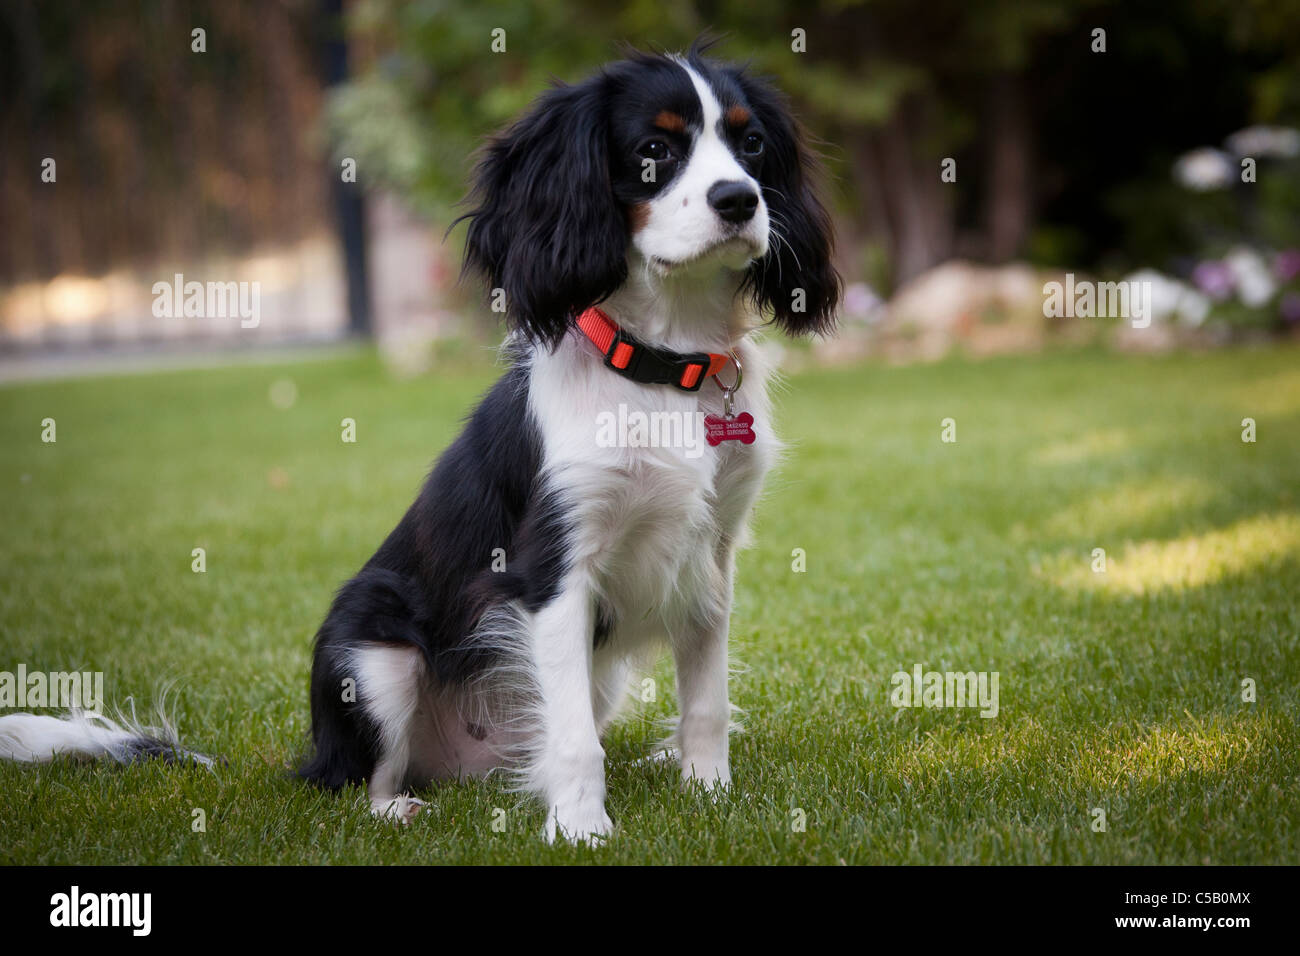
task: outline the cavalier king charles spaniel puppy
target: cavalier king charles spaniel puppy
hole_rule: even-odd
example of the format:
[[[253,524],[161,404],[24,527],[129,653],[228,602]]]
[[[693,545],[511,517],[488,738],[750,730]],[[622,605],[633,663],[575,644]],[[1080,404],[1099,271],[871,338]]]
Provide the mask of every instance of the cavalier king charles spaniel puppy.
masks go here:
[[[545,838],[597,842],[609,833],[602,738],[629,693],[630,676],[666,643],[674,657],[681,718],[661,753],[678,757],[683,778],[711,789],[729,785],[728,631],[735,561],[763,480],[779,450],[766,391],[770,372],[753,332],[765,319],[791,335],[827,332],[833,325],[841,284],[832,263],[832,224],[814,189],[816,162],[782,96],[741,68],[706,59],[698,46],[685,56],[632,54],[577,85],[552,88],[516,123],[485,146],[469,200],[466,269],[485,278],[509,321],[508,368],[437,463],[412,506],[364,567],[340,588],[316,637],[310,689],[313,751],[299,773],[327,789],[364,783],[375,814],[405,823],[424,805],[408,792],[436,780],[507,770],[546,803]],[[75,723],[10,728],[9,756],[32,759],[77,749]],[[82,747],[121,758],[159,750],[129,730],[93,726],[82,717]]]

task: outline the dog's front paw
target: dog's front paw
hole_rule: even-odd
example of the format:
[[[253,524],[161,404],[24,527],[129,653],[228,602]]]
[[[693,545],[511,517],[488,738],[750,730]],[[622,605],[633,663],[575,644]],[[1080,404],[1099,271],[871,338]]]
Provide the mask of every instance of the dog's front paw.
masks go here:
[[[729,767],[726,762],[693,762],[682,767],[682,785],[687,788],[699,787],[715,800],[727,792],[731,785]]]
[[[426,806],[425,802],[416,798],[404,795],[400,795],[395,797],[371,799],[371,811],[374,816],[380,819],[401,824],[407,824]]]
[[[545,839],[552,844],[558,839],[594,847],[601,845],[613,832],[613,823],[601,805],[584,807],[571,805],[552,805],[548,813],[544,834]]]

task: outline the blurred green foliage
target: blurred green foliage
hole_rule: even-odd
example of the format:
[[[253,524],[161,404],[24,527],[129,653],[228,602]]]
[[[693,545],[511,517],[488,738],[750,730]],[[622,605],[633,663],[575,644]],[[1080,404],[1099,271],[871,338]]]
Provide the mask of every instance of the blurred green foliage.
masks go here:
[[[360,76],[334,94],[328,117],[341,154],[354,155],[376,180],[402,188],[422,207],[445,214],[464,186],[467,158],[482,137],[515,117],[549,82],[574,82],[631,45],[644,50],[682,51],[703,35],[719,38],[718,55],[743,61],[777,80],[821,129],[881,125],[910,93],[938,90],[942,63],[975,73],[991,74],[1025,65],[1033,36],[1068,21],[1067,5],[1055,0],[977,4],[940,2],[936,24],[916,19],[910,4],[888,0],[816,0],[796,6],[782,0],[721,0],[717,3],[641,0],[615,6],[583,0],[548,3],[488,0],[471,4],[449,0],[361,0],[348,25],[368,64]],[[973,135],[972,121],[960,108],[945,109],[944,133],[934,145],[945,149]],[[505,51],[492,52],[493,30],[505,30]],[[908,44],[896,48],[887,38],[911,32]],[[828,160],[843,161],[843,153],[832,148]]]
[[[370,182],[397,189],[429,217],[447,222],[464,190],[473,152],[483,136],[507,124],[551,81],[575,82],[630,44],[643,49],[681,50],[704,33],[723,37],[716,53],[774,77],[819,139],[830,168],[850,270],[891,285],[952,254],[995,261],[1018,254],[1044,265],[1168,268],[1208,234],[1233,228],[1215,199],[1193,202],[1169,177],[1173,161],[1186,150],[1209,144],[1248,124],[1300,122],[1300,0],[1198,0],[1185,4],[1104,0],[936,0],[922,8],[904,0],[635,0],[629,3],[420,0],[362,0],[353,7],[348,26],[357,58],[357,79],[336,91],[328,106],[328,124],[339,154],[354,156]],[[1260,215],[1250,225],[1285,243],[1295,221],[1295,188],[1272,183],[1261,189]],[[959,161],[958,189],[938,185],[939,161],[951,155]],[[1007,208],[1015,210],[1001,237],[990,223]],[[492,52],[493,30],[505,30],[505,51]],[[1093,48],[1097,28],[1106,30],[1106,52]],[[925,251],[909,262],[903,252],[919,247]]]

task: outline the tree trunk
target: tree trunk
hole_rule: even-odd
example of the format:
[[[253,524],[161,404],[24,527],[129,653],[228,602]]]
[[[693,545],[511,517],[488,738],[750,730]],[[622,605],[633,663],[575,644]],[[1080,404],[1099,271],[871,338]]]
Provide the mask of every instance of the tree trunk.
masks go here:
[[[986,196],[987,255],[994,262],[1007,261],[1020,253],[1028,232],[1031,213],[1030,173],[1032,144],[1023,87],[1019,78],[1004,74],[992,80],[989,98],[989,157]]]
[[[889,253],[894,288],[952,256],[955,226],[952,190],[958,188],[957,183],[944,183],[941,179],[942,156],[924,154],[917,144],[933,141],[927,134],[932,120],[932,106],[921,97],[912,97],[883,125],[851,134],[855,187],[866,208],[867,234],[883,241]]]

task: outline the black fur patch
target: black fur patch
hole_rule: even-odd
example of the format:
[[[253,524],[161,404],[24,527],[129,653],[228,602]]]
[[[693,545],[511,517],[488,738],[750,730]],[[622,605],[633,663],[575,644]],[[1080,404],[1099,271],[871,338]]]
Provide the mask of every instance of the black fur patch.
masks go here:
[[[593,646],[598,649],[608,641],[614,630],[615,622],[611,609],[603,603],[599,603],[596,609],[595,622],[593,633]]]
[[[145,760],[158,759],[167,764],[191,764],[200,765],[204,762],[196,755],[179,747],[173,743],[147,736],[138,736],[125,741],[114,755],[119,762],[127,764]]]
[[[531,338],[552,347],[562,339],[575,315],[612,294],[626,280],[627,221],[611,187],[608,133],[609,88],[603,75],[577,86],[556,88],[541,96],[531,111],[487,146],[476,171],[466,250],[465,268],[484,276],[492,288],[504,289],[508,320]]]
[[[555,597],[566,566],[568,524],[563,504],[539,485],[540,439],[527,404],[527,366],[516,364],[488,393],[454,443],[442,455],[411,508],[363,569],[340,589],[316,639],[311,691],[314,756],[301,770],[302,776],[332,788],[367,779],[376,761],[377,730],[359,702],[344,702],[344,680],[352,676],[351,651],[369,644],[412,646],[420,651],[432,676],[442,685],[457,685],[496,662],[502,650],[467,640],[485,609],[512,600],[533,612]],[[504,550],[505,569],[493,570],[494,550]]]

